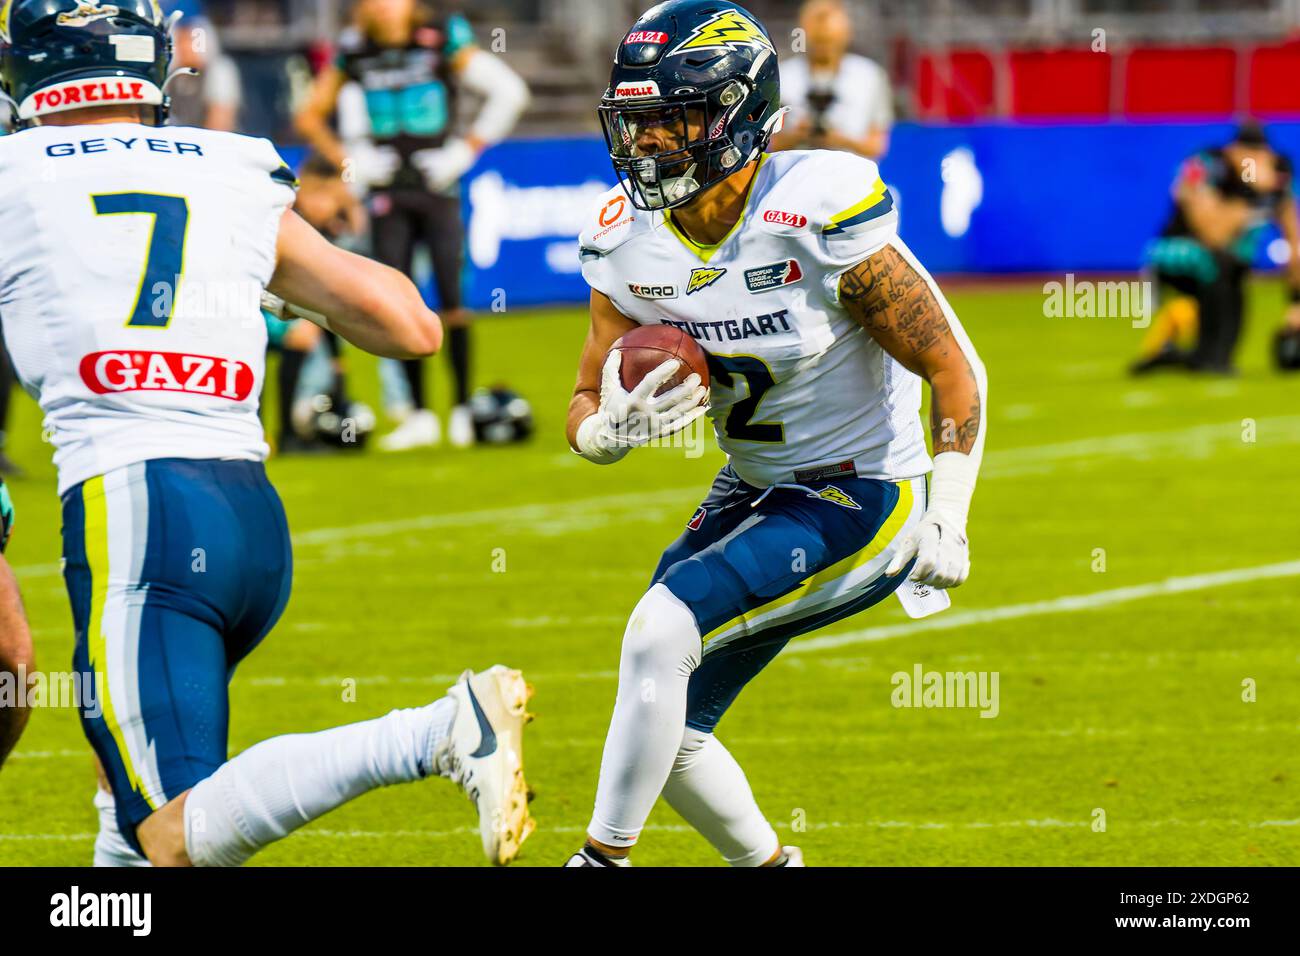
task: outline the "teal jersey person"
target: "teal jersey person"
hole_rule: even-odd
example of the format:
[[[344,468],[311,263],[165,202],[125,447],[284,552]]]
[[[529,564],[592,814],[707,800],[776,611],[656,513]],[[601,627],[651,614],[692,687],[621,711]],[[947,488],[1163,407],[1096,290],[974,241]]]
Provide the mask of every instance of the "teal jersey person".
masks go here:
[[[486,147],[508,135],[529,100],[526,84],[503,60],[478,46],[465,17],[433,10],[416,0],[359,0],[353,25],[339,37],[337,59],[318,76],[312,95],[296,121],[299,132],[324,159],[340,167],[366,199],[372,230],[372,252],[380,261],[410,275],[420,246],[429,253],[440,312],[448,325],[448,349],[453,366],[455,405],[449,422],[449,438],[456,447],[473,443],[473,422],[468,403],[471,386],[468,316],[461,302],[463,231],[460,207],[460,181]],[[390,414],[401,422],[396,430],[380,439],[380,449],[394,451],[438,444],[442,427],[426,401],[422,361],[403,363],[409,401],[390,403]],[[457,95],[462,89],[472,93],[482,101],[473,118],[457,115]]]

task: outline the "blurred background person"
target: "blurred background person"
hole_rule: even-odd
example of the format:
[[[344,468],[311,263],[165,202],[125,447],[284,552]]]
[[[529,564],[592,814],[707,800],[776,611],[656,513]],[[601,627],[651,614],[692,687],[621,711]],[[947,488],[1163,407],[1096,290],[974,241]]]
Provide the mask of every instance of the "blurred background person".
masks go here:
[[[348,398],[345,361],[338,336],[305,319],[284,319],[274,314],[266,315],[269,347],[280,352],[277,370],[277,451],[281,454],[326,451],[335,448],[361,448],[374,423],[372,411]],[[363,206],[343,180],[341,169],[315,153],[302,162],[294,210],[329,240],[350,249],[367,226]]]
[[[1173,189],[1174,210],[1160,237],[1151,244],[1147,262],[1160,288],[1160,307],[1132,370],[1136,375],[1169,366],[1223,374],[1233,373],[1233,357],[1242,332],[1246,281],[1267,226],[1275,222],[1289,250],[1286,273],[1288,282],[1287,326],[1300,328],[1300,222],[1292,189],[1292,166],[1289,159],[1272,148],[1260,123],[1250,121],[1242,123],[1232,141],[1220,147],[1199,151],[1182,163]]]
[[[7,487],[0,479],[0,678],[11,682],[15,691],[20,675],[31,676],[35,668],[32,642],[16,579],[3,554],[12,527],[13,510]],[[16,745],[31,714],[23,699],[23,703],[0,703],[0,767]]]
[[[299,132],[320,155],[352,175],[368,192],[373,254],[378,260],[412,275],[417,247],[423,244],[430,258],[454,374],[454,404],[448,428],[450,443],[461,448],[474,442],[473,420],[468,404],[471,389],[469,316],[462,306],[461,281],[463,234],[460,205],[460,179],[468,172],[483,149],[508,135],[529,101],[527,85],[505,62],[477,46],[469,23],[461,15],[437,13],[416,0],[358,0],[353,27],[340,38],[337,60],[317,76],[310,98],[295,120]],[[404,362],[411,408],[397,428],[379,441],[381,449],[400,450],[437,444],[442,433],[425,391],[422,360]],[[362,89],[368,118],[368,142],[344,144],[330,123],[338,111],[340,94],[350,81]],[[481,106],[463,135],[457,133],[457,95],[462,89],[482,98]]]
[[[196,0],[181,0],[177,3],[162,5],[167,12],[179,11],[180,17],[174,32],[173,69],[188,68],[197,71],[197,75],[178,75],[168,84],[167,91],[171,98],[169,125],[202,127],[233,132],[237,129],[241,99],[240,74],[233,60],[222,53],[215,28]]]
[[[22,477],[22,468],[11,460],[6,453],[8,424],[10,408],[10,402],[17,380],[7,349],[3,342],[3,317],[0,317],[0,476]]]
[[[844,0],[807,0],[800,9],[799,28],[806,44],[807,54],[781,58],[782,103],[791,109],[783,131],[774,138],[772,149],[823,148],[849,151],[878,161],[885,154],[894,117],[890,81],[883,67],[868,58],[849,52],[853,37],[852,18]]]

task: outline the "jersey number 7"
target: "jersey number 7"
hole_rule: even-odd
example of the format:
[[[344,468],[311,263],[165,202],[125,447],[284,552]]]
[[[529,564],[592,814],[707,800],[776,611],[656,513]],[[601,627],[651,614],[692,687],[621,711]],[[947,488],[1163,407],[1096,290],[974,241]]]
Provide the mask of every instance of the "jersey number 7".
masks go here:
[[[153,217],[148,249],[134,306],[126,324],[135,327],[167,328],[172,318],[183,267],[189,213],[187,201],[184,197],[134,192],[92,195],[96,215],[146,214]]]

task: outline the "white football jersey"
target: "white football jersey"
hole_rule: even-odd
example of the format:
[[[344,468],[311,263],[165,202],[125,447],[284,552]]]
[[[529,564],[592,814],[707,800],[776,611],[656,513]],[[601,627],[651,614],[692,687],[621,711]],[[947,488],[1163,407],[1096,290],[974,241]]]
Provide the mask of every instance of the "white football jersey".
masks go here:
[[[862,477],[898,480],[924,475],[931,468],[920,420],[921,380],[889,356],[838,303],[838,283],[843,273],[889,243],[896,247],[925,275],[896,234],[897,215],[874,162],[844,153],[818,150],[778,152],[764,157],[755,175],[742,218],[728,235],[714,246],[700,247],[676,228],[669,213],[636,211],[619,186],[601,199],[581,237],[583,274],[590,286],[609,297],[618,311],[640,324],[668,324],[684,330],[710,355],[712,417],[719,444],[744,482],[760,487],[853,472]]]
[[[0,139],[0,322],[19,377],[41,404],[59,475],[59,493],[81,481],[128,464],[164,457],[262,460],[268,452],[258,412],[267,338],[258,298],[274,272],[280,218],[294,198],[294,178],[269,141],[205,129],[116,123],[65,127],[39,126]]]

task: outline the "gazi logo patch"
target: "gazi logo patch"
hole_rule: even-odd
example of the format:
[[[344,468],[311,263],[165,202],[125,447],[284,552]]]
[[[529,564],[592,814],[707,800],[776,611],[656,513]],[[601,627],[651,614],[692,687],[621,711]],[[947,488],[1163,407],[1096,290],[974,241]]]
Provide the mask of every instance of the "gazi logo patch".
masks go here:
[[[690,295],[714,284],[728,271],[724,269],[697,268],[691,271],[686,294]]]

